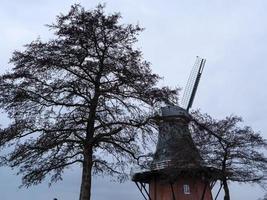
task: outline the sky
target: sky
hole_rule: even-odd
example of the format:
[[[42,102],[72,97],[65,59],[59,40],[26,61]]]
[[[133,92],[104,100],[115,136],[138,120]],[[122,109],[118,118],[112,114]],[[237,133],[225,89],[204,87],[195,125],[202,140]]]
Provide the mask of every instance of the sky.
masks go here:
[[[81,1],[69,0],[0,0],[0,73],[4,73],[11,67],[8,63],[13,51],[17,49],[23,49],[23,45],[29,43],[38,37],[45,40],[53,35],[44,25],[53,23],[58,13],[66,13],[72,4],[79,3],[87,9],[93,8],[99,3],[106,2],[106,13],[120,12],[123,18],[120,22],[138,24],[145,28],[139,39],[138,46],[143,52],[143,56],[147,61],[151,62],[152,70],[165,78],[159,84],[184,88],[196,56],[205,57],[207,61],[198,89],[193,106],[194,109],[200,108],[202,112],[207,112],[216,119],[220,119],[232,114],[243,116],[244,124],[250,126],[267,138],[267,92],[266,88],[267,82],[267,30],[267,0],[201,0],[115,0],[105,1],[85,0]],[[0,200],[7,200],[18,199],[23,200],[47,200],[56,197],[60,200],[73,200],[78,198],[80,183],[80,168],[74,168],[66,171],[63,181],[49,187],[46,182],[40,185],[27,189],[18,189],[20,182],[20,177],[16,176],[16,171],[1,167],[0,172]],[[129,181],[122,184],[112,182],[107,178],[96,177],[94,181],[92,191],[94,200],[119,199],[138,200],[142,198],[134,184]],[[232,199],[253,200],[263,196],[264,191],[257,186],[231,184]],[[2,112],[0,120],[4,126],[7,121]]]

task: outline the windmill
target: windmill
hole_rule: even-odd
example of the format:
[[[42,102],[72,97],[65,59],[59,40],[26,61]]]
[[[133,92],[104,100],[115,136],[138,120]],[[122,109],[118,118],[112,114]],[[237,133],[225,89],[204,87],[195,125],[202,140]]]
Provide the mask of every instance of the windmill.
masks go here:
[[[186,86],[180,107],[176,105],[162,107],[159,115],[157,116],[159,129],[158,140],[152,163],[149,170],[136,172],[132,174],[132,179],[136,184],[141,193],[146,200],[212,200],[211,188],[216,178],[215,179],[216,170],[205,165],[199,153],[194,144],[188,127],[191,117],[189,111],[192,105],[203,70],[206,60],[202,58],[197,57]]]

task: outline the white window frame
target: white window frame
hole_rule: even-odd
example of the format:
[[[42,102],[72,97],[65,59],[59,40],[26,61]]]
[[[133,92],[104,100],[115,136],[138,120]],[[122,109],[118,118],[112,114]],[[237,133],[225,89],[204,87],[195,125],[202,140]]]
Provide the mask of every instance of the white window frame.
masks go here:
[[[184,184],[183,186],[183,190],[184,194],[190,194],[190,188],[188,184]]]

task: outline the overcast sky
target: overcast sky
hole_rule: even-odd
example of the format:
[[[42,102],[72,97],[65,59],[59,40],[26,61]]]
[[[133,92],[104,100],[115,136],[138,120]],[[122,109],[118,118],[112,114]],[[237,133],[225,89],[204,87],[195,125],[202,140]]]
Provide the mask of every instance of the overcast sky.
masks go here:
[[[164,85],[184,87],[197,55],[208,59],[197,92],[193,108],[198,108],[219,119],[231,114],[242,115],[245,124],[251,126],[267,139],[267,88],[267,58],[267,1],[263,0],[183,0],[114,0],[106,1],[107,5],[106,9],[108,13],[121,12],[123,23],[138,23],[146,29],[141,35],[138,45],[142,50],[145,59],[151,62],[153,71],[165,77],[161,84]],[[65,14],[73,3],[79,3],[89,9],[93,8],[100,2],[105,1],[86,0],[82,1],[68,0],[0,0],[0,74],[9,69],[8,61],[14,49],[22,49],[23,44],[28,43],[40,36],[44,40],[52,36],[45,25],[55,21],[55,16],[61,12]],[[80,180],[80,170],[76,168],[67,171],[63,181],[49,188],[46,183],[27,189],[18,189],[21,180],[16,176],[16,172],[5,168],[0,168],[0,200],[7,200],[19,199],[24,200],[48,200],[56,197],[60,200],[73,200],[78,199]],[[121,184],[110,183],[108,179],[97,178],[93,186],[93,200],[119,199],[138,200],[142,198],[133,183],[129,182]],[[232,194],[232,199],[253,200],[262,196],[263,192],[260,188],[251,186],[231,184]],[[0,123],[4,124],[8,122],[2,117]]]

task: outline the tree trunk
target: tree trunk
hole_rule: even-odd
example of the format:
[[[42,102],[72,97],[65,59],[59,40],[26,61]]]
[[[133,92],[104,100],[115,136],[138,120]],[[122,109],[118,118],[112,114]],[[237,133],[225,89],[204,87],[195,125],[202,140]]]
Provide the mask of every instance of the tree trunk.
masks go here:
[[[80,200],[90,200],[91,196],[91,175],[93,162],[92,161],[92,149],[90,148],[86,148],[84,151],[84,159],[82,173],[82,178],[80,190]]]
[[[224,196],[224,200],[230,200],[230,196],[228,184],[226,179],[225,179],[222,181],[225,194]]]

